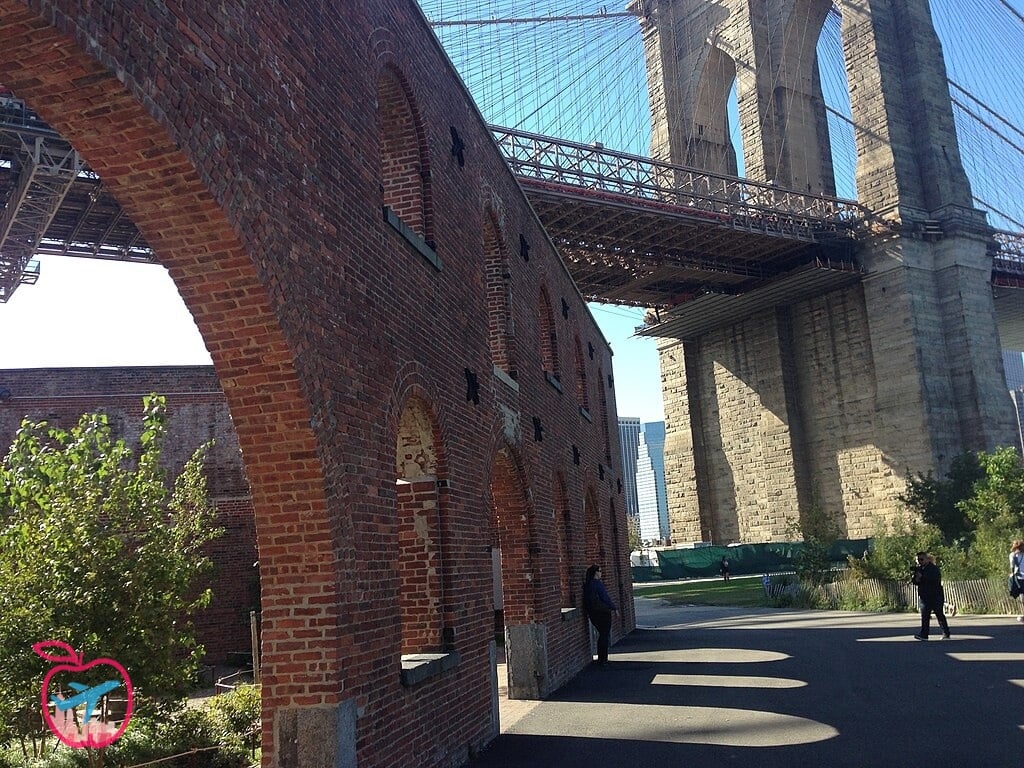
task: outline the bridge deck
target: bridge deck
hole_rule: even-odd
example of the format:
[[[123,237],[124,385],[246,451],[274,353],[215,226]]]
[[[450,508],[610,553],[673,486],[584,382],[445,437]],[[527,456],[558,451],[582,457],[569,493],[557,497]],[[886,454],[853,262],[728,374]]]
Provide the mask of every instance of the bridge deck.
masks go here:
[[[691,335],[771,301],[791,300],[844,285],[861,274],[854,261],[858,235],[871,225],[871,213],[853,201],[804,194],[747,180],[703,172],[632,155],[492,126],[496,141],[584,295],[592,300],[670,310],[652,334]],[[125,212],[95,174],[83,167],[75,176],[52,217],[35,217],[34,253],[142,262],[155,262],[155,256]],[[0,201],[4,202],[3,215],[22,224],[0,233],[0,303],[20,284],[34,283],[40,273],[25,247],[32,211],[16,211],[32,147],[41,139],[49,146],[71,151],[65,140],[13,95],[0,86]],[[995,232],[993,285],[1016,288],[1024,287],[1024,235]]]

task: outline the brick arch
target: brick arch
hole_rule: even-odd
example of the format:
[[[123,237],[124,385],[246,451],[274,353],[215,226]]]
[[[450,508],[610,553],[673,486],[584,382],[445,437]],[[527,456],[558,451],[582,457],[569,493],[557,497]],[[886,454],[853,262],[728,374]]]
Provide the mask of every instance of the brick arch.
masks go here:
[[[592,487],[588,487],[584,497],[584,524],[583,528],[584,542],[584,554],[587,565],[598,564],[607,572],[605,561],[606,555],[604,537],[602,527],[602,519],[597,494]]]
[[[493,453],[489,490],[492,527],[492,545],[500,546],[501,556],[502,590],[504,601],[505,623],[519,625],[532,623],[539,616],[535,586],[535,563],[533,557],[535,524],[534,509],[521,459],[513,447],[501,442]]]
[[[304,393],[290,339],[283,289],[273,287],[233,228],[207,168],[200,170],[168,132],[185,128],[154,120],[138,94],[141,89],[116,61],[99,62],[92,56],[109,58],[86,33],[71,27],[68,17],[54,13],[63,29],[57,30],[19,1],[0,0],[0,33],[5,43],[0,55],[0,80],[69,140],[117,198],[172,277],[203,336],[223,388],[244,456],[255,515],[262,595],[263,755],[273,754],[273,720],[275,712],[291,708],[338,704],[344,686],[337,654],[343,638],[337,532],[329,519],[320,447],[311,427],[311,411],[317,410]],[[297,650],[290,630],[301,625],[307,635]],[[108,70],[118,71],[124,84]]]
[[[609,413],[606,388],[611,389],[612,385],[610,380],[606,380],[603,368],[599,368],[598,373],[599,399],[599,416],[601,424],[601,432],[603,451],[606,461],[611,462],[611,449]]]
[[[559,588],[562,607],[576,607],[578,586],[576,582],[582,579],[581,570],[575,560],[574,553],[574,529],[567,482],[563,470],[559,469],[553,473],[552,481],[553,485],[552,492],[554,520],[558,543]]]
[[[483,222],[483,253],[485,269],[490,350],[492,364],[514,379],[518,376],[515,360],[512,308],[512,288],[508,260],[508,250],[505,243],[499,214],[489,205],[485,208]]]
[[[389,63],[380,70],[377,81],[378,114],[380,122],[380,153],[383,205],[391,210],[409,227],[429,244],[434,241],[429,152],[420,112],[406,77],[395,64]]]
[[[396,535],[397,555],[395,562],[398,577],[401,654],[437,653],[442,650],[444,626],[443,613],[445,591],[444,514],[439,492],[440,471],[444,465],[444,453],[438,423],[428,402],[422,396],[411,396],[405,402],[398,418],[395,453],[397,530]]]
[[[589,388],[588,385],[586,367],[586,359],[583,353],[583,348],[579,335],[574,335],[574,352],[576,372],[576,381],[577,397],[580,407],[589,412],[590,406]]]
[[[544,370],[556,379],[560,379],[557,330],[556,322],[549,292],[543,285],[540,290],[538,301],[539,323],[539,342]]]

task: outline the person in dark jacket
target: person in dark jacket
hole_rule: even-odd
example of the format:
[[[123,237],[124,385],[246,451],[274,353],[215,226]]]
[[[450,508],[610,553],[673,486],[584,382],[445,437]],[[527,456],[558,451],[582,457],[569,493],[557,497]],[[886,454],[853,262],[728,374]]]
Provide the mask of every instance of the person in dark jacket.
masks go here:
[[[589,620],[598,633],[597,647],[598,657],[597,662],[601,664],[608,662],[608,654],[612,616],[618,609],[608,594],[601,580],[601,567],[595,563],[587,569],[583,588],[583,604]]]
[[[912,582],[917,585],[921,615],[921,623],[920,632],[914,636],[919,640],[929,640],[931,614],[934,612],[946,640],[950,637],[950,631],[944,611],[944,594],[941,582],[941,575],[940,570],[931,556],[924,552],[919,552],[916,556],[916,565],[912,570]]]

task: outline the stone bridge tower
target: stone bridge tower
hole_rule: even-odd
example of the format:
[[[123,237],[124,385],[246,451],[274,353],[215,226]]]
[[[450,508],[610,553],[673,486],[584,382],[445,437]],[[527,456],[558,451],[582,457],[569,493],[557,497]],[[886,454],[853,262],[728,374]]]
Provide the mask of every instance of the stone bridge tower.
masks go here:
[[[864,244],[856,257],[867,273],[858,285],[772,309],[697,338],[665,342],[660,349],[667,422],[666,470],[673,541],[760,541],[785,538],[792,525],[814,508],[829,514],[849,537],[871,536],[877,519],[894,513],[908,472],[944,471],[957,453],[1014,444],[1014,418],[1004,381],[991,288],[985,214],[973,207],[971,189],[961,163],[942,54],[926,0],[841,0],[842,35],[858,155],[856,181],[860,201],[890,225],[890,232]],[[657,158],[722,173],[736,173],[736,160],[727,125],[727,99],[735,82],[746,176],[796,190],[827,195],[836,193],[816,49],[822,26],[832,8],[831,0],[650,0],[634,4],[644,33],[653,128],[651,153]]]

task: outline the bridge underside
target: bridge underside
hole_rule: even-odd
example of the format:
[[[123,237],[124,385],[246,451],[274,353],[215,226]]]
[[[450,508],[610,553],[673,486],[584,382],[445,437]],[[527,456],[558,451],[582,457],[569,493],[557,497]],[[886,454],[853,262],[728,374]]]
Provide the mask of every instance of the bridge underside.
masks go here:
[[[814,296],[823,295],[860,281],[864,275],[857,267],[835,268],[818,264],[810,264],[742,294],[708,292],[658,314],[659,322],[636,334],[640,336],[678,339],[686,341],[695,340],[713,331],[733,325],[773,307],[792,304]]]
[[[588,299],[600,302],[669,309],[687,314],[698,297],[706,308],[709,294],[719,294],[726,304],[738,305],[742,293],[769,291],[784,277],[785,285],[775,289],[776,295],[800,290],[821,291],[823,282],[836,281],[836,288],[861,274],[852,263],[853,243],[844,233],[816,233],[782,213],[749,212],[741,215],[635,198],[631,196],[522,178],[520,183],[551,238],[561,252],[576,283]]]
[[[39,276],[38,263],[31,262],[34,255],[61,255],[144,262],[153,262],[153,255],[133,223],[94,173],[85,168],[70,144],[9,93],[0,89],[0,200],[3,204],[0,214],[0,303],[7,301],[19,285],[34,283]]]
[[[1006,350],[1024,351],[1024,280],[1003,277],[993,277],[993,296],[1001,347]]]

